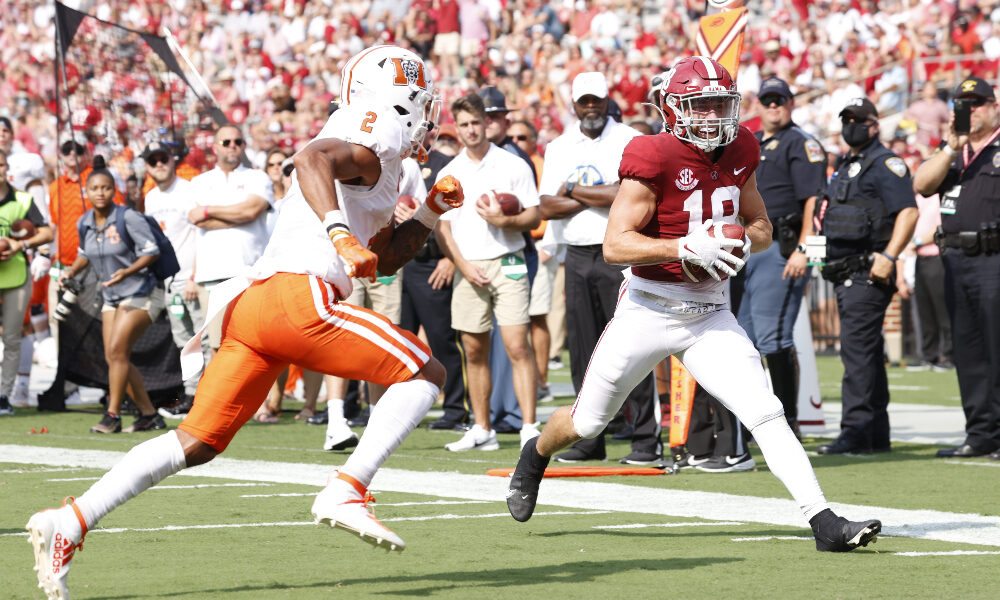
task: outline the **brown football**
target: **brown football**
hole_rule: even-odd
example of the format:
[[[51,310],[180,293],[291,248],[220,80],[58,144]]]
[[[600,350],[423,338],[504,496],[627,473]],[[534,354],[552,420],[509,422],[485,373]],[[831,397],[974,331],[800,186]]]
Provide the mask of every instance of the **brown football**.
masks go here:
[[[690,264],[685,261],[682,264],[682,270],[685,281],[697,282],[712,278],[704,268]],[[742,240],[745,236],[745,230],[741,225],[735,224],[722,224],[722,235],[729,239],[737,239]],[[735,246],[728,251],[737,258],[744,258],[742,246]],[[709,236],[716,237],[716,228],[713,227],[708,230]],[[717,271],[722,280],[728,279],[728,275],[718,270]]]
[[[34,224],[27,219],[18,219],[11,224],[10,231],[10,237],[14,239],[21,240],[29,239],[35,235],[37,230]]]
[[[520,214],[524,209],[520,201],[515,195],[508,193],[496,193],[496,198],[500,205],[501,211],[504,215],[511,216]],[[483,194],[479,199],[478,203],[485,207],[489,202],[489,198],[487,194]]]

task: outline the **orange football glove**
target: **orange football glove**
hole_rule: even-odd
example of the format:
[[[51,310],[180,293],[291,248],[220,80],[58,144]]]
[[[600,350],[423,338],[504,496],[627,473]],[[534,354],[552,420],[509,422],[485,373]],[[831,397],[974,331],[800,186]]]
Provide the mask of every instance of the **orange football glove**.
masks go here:
[[[342,234],[333,239],[333,243],[339,255],[347,264],[349,268],[348,276],[360,278],[367,278],[373,283],[376,279],[378,256],[373,252],[363,247],[354,235],[348,234]]]
[[[443,214],[449,210],[462,206],[464,199],[464,193],[460,181],[453,176],[448,175],[443,178],[434,184],[428,196],[426,203],[429,209],[439,215]]]

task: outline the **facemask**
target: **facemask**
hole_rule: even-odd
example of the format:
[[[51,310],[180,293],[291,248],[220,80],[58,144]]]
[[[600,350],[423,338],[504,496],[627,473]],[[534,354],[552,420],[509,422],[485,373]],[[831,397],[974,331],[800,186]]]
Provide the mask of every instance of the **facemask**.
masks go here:
[[[872,138],[869,132],[869,126],[861,123],[852,122],[843,125],[842,130],[842,137],[847,144],[852,147],[861,147],[867,144]]]

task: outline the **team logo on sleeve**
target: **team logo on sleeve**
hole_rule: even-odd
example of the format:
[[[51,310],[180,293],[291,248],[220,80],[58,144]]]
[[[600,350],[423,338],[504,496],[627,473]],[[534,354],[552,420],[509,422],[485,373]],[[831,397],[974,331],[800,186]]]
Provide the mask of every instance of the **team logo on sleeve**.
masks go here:
[[[996,168],[1000,168],[1000,152],[993,154],[992,161],[992,163],[995,169]]]
[[[811,139],[807,139],[804,143],[804,147],[806,154],[807,160],[812,163],[824,161],[825,157],[822,147],[818,141]]]
[[[678,175],[677,179],[675,181],[677,188],[682,191],[688,191],[694,188],[699,184],[699,180],[694,175],[693,171],[689,168],[683,168]]]
[[[901,178],[905,176],[907,172],[907,168],[905,162],[901,158],[893,157],[886,160],[885,163],[887,168],[896,175]]]
[[[427,86],[422,63],[420,62],[399,57],[395,57],[391,59],[395,69],[395,74],[394,85],[406,86],[410,84],[413,84],[422,89],[426,89]]]

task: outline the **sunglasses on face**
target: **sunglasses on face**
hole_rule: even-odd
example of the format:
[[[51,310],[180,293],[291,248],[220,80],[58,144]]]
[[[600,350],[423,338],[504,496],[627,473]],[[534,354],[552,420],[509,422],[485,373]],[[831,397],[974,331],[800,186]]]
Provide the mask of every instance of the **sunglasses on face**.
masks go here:
[[[146,161],[147,165],[151,167],[156,167],[162,164],[165,165],[169,164],[170,160],[170,156],[165,155],[150,156]]]
[[[779,107],[785,106],[789,100],[782,96],[769,96],[760,99],[761,103],[765,108],[769,107],[773,104]]]
[[[283,161],[279,161],[281,162],[271,162],[267,164],[268,169],[269,168],[276,167],[280,167]]]
[[[524,135],[515,135],[511,137],[516,141],[528,141],[530,140],[530,136],[526,134],[522,134]]]
[[[245,144],[245,140],[242,138],[236,138],[234,139],[230,139],[220,140],[220,144],[224,147],[228,148],[231,144],[235,144],[236,147],[241,147]]]
[[[63,145],[60,149],[60,153],[64,156],[69,156],[72,152],[78,155],[82,155],[85,151],[84,147],[79,144],[73,143],[68,143]]]
[[[973,108],[980,107],[988,103],[989,101],[988,99],[983,97],[978,96],[968,97],[962,99],[968,105]]]
[[[861,119],[856,117],[850,116],[846,116],[841,118],[841,123],[844,125],[851,123],[859,123],[868,126],[872,126],[875,122],[874,120],[866,119]]]

